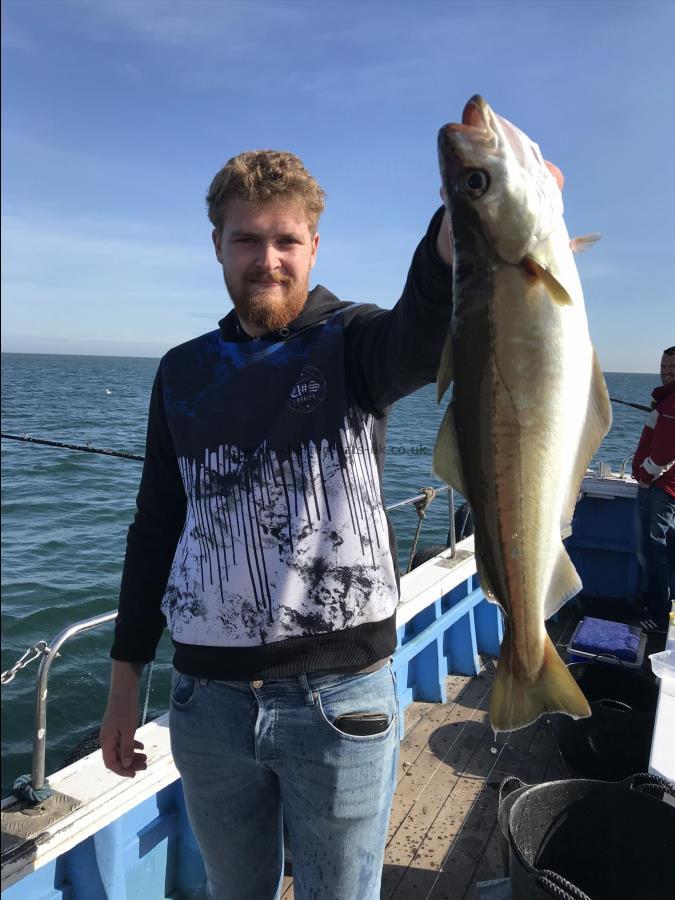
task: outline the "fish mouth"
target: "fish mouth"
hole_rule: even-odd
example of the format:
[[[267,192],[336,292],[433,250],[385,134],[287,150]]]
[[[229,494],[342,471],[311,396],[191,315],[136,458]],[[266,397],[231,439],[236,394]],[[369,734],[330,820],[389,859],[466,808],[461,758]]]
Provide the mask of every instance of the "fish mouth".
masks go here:
[[[490,109],[487,103],[481,95],[476,94],[467,101],[462,114],[462,126],[467,127],[490,131],[489,113]]]
[[[496,133],[494,125],[494,114],[486,100],[480,95],[476,94],[467,101],[463,110],[461,123],[449,123],[440,128],[438,139],[439,152],[442,158],[457,154],[463,156],[470,154],[473,146],[494,145],[496,140]]]

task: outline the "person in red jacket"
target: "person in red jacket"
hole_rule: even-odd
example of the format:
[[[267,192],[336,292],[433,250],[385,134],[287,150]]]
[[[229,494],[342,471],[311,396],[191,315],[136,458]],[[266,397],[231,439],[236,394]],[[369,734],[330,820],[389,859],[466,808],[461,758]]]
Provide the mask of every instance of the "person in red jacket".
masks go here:
[[[664,350],[660,370],[662,385],[652,391],[652,411],[642,433],[633,461],[632,473],[638,484],[638,558],[642,569],[645,592],[646,617],[640,624],[645,631],[661,631],[667,629],[671,600],[675,600],[675,346]]]

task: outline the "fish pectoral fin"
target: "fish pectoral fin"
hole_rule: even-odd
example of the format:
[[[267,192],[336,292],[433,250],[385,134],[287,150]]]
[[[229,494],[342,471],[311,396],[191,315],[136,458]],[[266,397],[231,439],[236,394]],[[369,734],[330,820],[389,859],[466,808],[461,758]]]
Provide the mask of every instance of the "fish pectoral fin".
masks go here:
[[[489,714],[492,727],[495,732],[516,730],[533,723],[542,715],[549,713],[564,713],[575,719],[591,716],[589,703],[556,650],[550,639],[546,634],[542,665],[536,678],[532,680],[517,675],[518,667],[511,664],[513,651],[510,630],[508,625],[501,647],[491,699]]]
[[[527,255],[523,260],[521,264],[528,276],[540,280],[553,300],[562,305],[572,305],[572,300],[568,292],[564,287],[552,273],[538,262],[531,255]]]
[[[465,482],[458,445],[456,428],[451,403],[447,409],[438,432],[433,455],[432,470],[444,481],[455,488],[466,497]]]
[[[448,332],[441,354],[437,375],[437,402],[440,402],[448,387],[452,381],[454,376],[452,337]]]
[[[575,254],[584,252],[595,245],[601,238],[600,233],[589,233],[584,235],[578,236],[570,240],[569,245],[571,252]]]
[[[587,467],[611,426],[612,420],[611,404],[604,378],[595,350],[593,350],[591,377],[586,407],[586,418],[570,480],[568,492],[562,511],[561,529],[571,522],[579,495],[580,489]]]

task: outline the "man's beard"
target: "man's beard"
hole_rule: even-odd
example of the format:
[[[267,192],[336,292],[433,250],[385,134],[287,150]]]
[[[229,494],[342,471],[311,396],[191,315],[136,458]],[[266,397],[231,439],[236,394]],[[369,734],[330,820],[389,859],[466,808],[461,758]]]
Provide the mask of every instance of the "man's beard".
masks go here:
[[[303,284],[284,277],[275,277],[276,283],[281,285],[281,290],[274,288],[272,297],[269,291],[251,283],[251,276],[244,281],[239,292],[235,290],[225,274],[225,284],[239,317],[252,326],[269,331],[275,331],[287,325],[299,315],[306,303],[308,291],[308,280]]]

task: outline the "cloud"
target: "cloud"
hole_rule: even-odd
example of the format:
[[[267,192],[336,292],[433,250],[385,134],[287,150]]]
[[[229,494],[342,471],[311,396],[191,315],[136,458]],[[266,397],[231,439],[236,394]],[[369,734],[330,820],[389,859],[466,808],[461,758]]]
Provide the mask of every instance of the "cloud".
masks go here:
[[[259,47],[261,33],[277,28],[282,22],[285,26],[297,19],[309,8],[301,4],[285,3],[261,5],[244,0],[229,0],[223,3],[207,0],[114,0],[70,0],[69,6],[77,15],[77,27],[95,40],[108,41],[130,38],[161,46],[201,48],[227,37],[229,45],[234,42],[240,46],[244,43]]]

